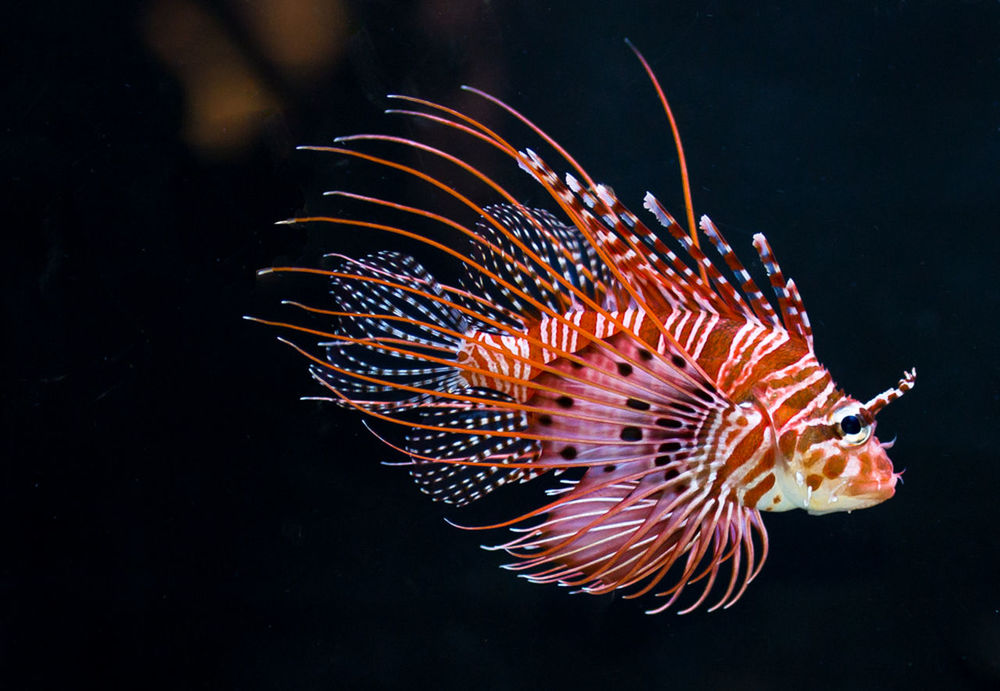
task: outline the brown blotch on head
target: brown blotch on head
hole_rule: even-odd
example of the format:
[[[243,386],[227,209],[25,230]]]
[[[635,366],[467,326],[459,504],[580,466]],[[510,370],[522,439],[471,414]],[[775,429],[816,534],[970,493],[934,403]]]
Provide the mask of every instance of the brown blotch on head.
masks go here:
[[[826,457],[823,452],[817,449],[814,449],[805,455],[803,462],[804,466],[808,468],[816,465]]]
[[[806,477],[806,485],[815,492],[819,488],[823,481],[823,476],[816,474],[811,474]]]
[[[869,475],[873,469],[871,456],[867,453],[860,453],[857,457],[860,463],[860,473],[863,477]]]
[[[823,474],[828,478],[835,478],[840,476],[843,472],[846,466],[846,458],[842,455],[837,455],[830,458],[825,464],[823,468]]]
[[[814,425],[803,428],[796,442],[796,447],[800,452],[805,453],[811,448],[837,436],[832,426],[828,425]]]
[[[781,501],[781,496],[776,494],[773,499],[772,502],[774,504],[779,504]]]
[[[787,430],[779,439],[779,449],[785,458],[792,458],[795,449],[797,438],[795,430]]]
[[[771,414],[775,425],[779,427],[783,426],[787,421],[802,411],[811,403],[827,384],[823,383],[820,387],[816,382],[799,390],[784,400],[778,409]],[[760,363],[756,366],[760,367]],[[822,377],[819,381],[823,381]]]
[[[875,462],[876,470],[879,472],[884,474],[891,473],[893,469],[890,461],[885,457],[877,457]]]
[[[774,473],[769,473],[747,492],[743,498],[744,505],[749,506],[755,506],[766,493],[772,489],[776,482]]]

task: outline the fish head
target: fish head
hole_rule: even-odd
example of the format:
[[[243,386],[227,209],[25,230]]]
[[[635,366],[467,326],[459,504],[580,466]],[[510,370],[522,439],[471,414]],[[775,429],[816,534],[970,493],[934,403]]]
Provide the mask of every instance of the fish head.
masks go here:
[[[784,441],[782,452],[784,471],[783,483],[787,500],[813,514],[820,514],[861,509],[876,505],[892,497],[901,474],[895,471],[887,453],[895,441],[881,442],[875,434],[876,424],[875,416],[887,403],[897,398],[912,387],[916,375],[914,371],[905,376],[897,386],[864,403],[847,396],[839,398],[835,403],[801,422]]]

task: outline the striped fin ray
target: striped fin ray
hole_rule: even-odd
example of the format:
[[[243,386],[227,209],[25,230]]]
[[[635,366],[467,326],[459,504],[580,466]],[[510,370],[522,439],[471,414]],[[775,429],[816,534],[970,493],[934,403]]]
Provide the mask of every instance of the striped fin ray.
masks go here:
[[[477,120],[460,112],[437,103],[409,96],[391,95],[390,98],[403,100],[446,114],[449,118],[420,111],[392,109],[387,112],[431,120],[477,138],[495,147],[516,161],[519,166],[534,177],[554,199],[570,200],[573,196],[561,189],[554,175],[548,171],[556,186],[550,185],[547,176],[539,176],[532,168],[532,161],[536,160],[542,168],[546,168],[531,150],[519,151],[495,132]],[[462,86],[463,90],[476,94],[511,114],[531,129],[559,154],[589,185],[594,183],[586,172],[564,148],[540,128],[518,111],[499,99],[472,87]],[[612,311],[620,304],[627,304],[627,292],[620,283],[622,277],[618,275],[619,282],[609,284],[614,290],[607,292],[604,307]],[[583,266],[582,276],[595,283],[605,280],[608,273],[606,261],[600,261],[593,270]],[[580,223],[589,223],[588,214],[578,215],[569,213],[573,226],[564,226],[585,240],[585,244],[593,244],[593,238],[580,233]],[[532,214],[509,195],[505,195],[514,207],[539,230],[545,232],[545,228],[533,218]],[[590,274],[595,269],[601,276]]]
[[[780,319],[729,244],[707,216],[703,216],[699,226],[737,280],[733,285],[652,194],[647,193],[644,204],[711,281],[712,289],[708,290],[698,274],[632,214],[615,196],[608,186],[598,184],[588,191],[571,175],[567,173],[565,187],[535,152],[528,150],[522,154],[531,164],[524,166],[538,180],[544,179],[564,201],[570,204],[578,216],[586,219],[591,226],[599,222],[607,232],[598,232],[598,239],[631,284],[641,286],[648,304],[658,304],[651,294],[652,285],[658,289],[670,308],[706,311],[719,314],[733,314],[767,325],[782,325],[792,333],[803,338],[812,350],[812,331],[800,295],[792,280],[785,280],[763,235],[755,243],[779,305]]]
[[[472,136],[497,148],[518,162],[520,167],[525,168],[525,152],[519,152],[498,134],[474,118],[440,104],[411,96],[394,94],[387,97],[412,103],[446,115],[447,117],[426,112],[402,109],[389,109],[385,112],[429,120]],[[592,184],[589,176],[569,154],[553,139],[520,113],[499,99],[472,87],[462,86],[463,90],[476,94],[510,113],[523,122],[561,155],[585,179]],[[521,216],[551,241],[555,248],[564,244],[564,238],[558,237],[559,233],[551,234],[547,227],[552,224],[542,222],[540,217],[536,218],[537,210],[529,210],[513,199],[509,199],[511,213],[516,209]],[[607,269],[602,263],[590,261],[590,266],[576,265],[582,279],[596,284],[606,279]],[[572,227],[559,224],[578,238],[583,238]],[[563,266],[561,259],[550,264],[558,270]],[[562,246],[561,251],[567,257],[572,255]]]
[[[468,126],[446,118],[413,111],[402,111],[409,116],[425,117],[485,141],[512,158],[541,184],[567,215],[572,224],[595,250],[602,263],[617,280],[617,285],[622,290],[608,293],[604,305],[596,305],[584,295],[581,301],[589,307],[600,310],[620,310],[628,306],[638,306],[646,312],[648,323],[667,340],[674,339],[649,303],[655,294],[643,295],[634,287],[628,276],[627,262],[621,262],[607,252],[598,236],[602,226],[588,212],[578,213],[579,206],[572,194],[530,148],[521,153],[488,128],[472,118],[434,103],[406,97],[401,98],[446,113],[468,124]],[[454,163],[489,185],[515,207],[523,210],[523,206],[497,184],[464,162],[438,149],[412,140],[378,135],[356,135],[349,137],[338,138],[338,142],[369,140],[374,141],[391,141],[439,156]],[[592,187],[593,181],[572,157],[554,140],[523,115],[502,101],[475,89],[463,87],[497,105],[513,115],[530,128],[563,157]],[[389,161],[350,150],[321,147],[305,147],[320,150],[333,151],[370,160],[411,173],[443,188],[447,187],[419,172]],[[552,268],[547,267],[554,280],[567,285],[567,281]],[[472,204],[453,190],[448,191],[467,204]],[[518,245],[531,256],[530,250],[522,245]],[[637,248],[633,246],[630,250],[638,256]],[[574,293],[580,298],[580,293],[574,289]],[[714,294],[707,290],[709,298]],[[487,216],[481,208],[480,213]]]
[[[568,184],[563,182],[538,154],[529,148],[518,153],[520,166],[540,184],[544,186],[571,219],[578,230],[602,260],[602,264],[613,274],[620,289],[611,293],[607,302],[608,308],[621,310],[627,307],[637,307],[640,303],[633,291],[642,291],[642,287],[649,279],[636,270],[642,263],[641,256],[635,252],[629,252],[617,236],[608,231],[607,224],[615,222],[609,218],[599,219],[594,212],[597,202],[593,195],[587,193],[577,196],[570,187],[580,187],[572,175],[567,178]],[[655,313],[655,308],[644,304],[647,312]]]
[[[538,180],[550,185],[558,197],[572,209],[572,215],[583,220],[592,229],[597,245],[603,249],[622,275],[622,281],[639,289],[648,311],[660,314],[676,309],[743,316],[757,320],[756,315],[708,257],[692,242],[688,234],[651,195],[647,195],[646,205],[697,265],[704,270],[712,284],[709,289],[700,276],[619,201],[607,186],[598,184],[588,191],[569,173],[564,184],[536,153],[527,149],[522,155],[529,161],[522,166]]]
[[[587,307],[602,313],[608,320],[615,320],[608,310],[614,308],[609,292],[605,299],[606,305],[601,304],[577,287],[553,267],[543,261],[516,235],[488,212],[445,183],[421,171],[386,158],[345,148],[311,146],[299,148],[335,153],[356,158],[401,171],[431,184],[469,207],[501,234],[522,254],[549,273],[547,282],[559,285]],[[393,226],[339,217],[300,217],[285,222],[290,223],[320,222],[376,229],[417,240],[446,253],[463,263],[470,271],[482,273],[485,278],[502,284],[533,309],[556,319],[563,319],[563,315],[519,288],[466,255],[442,243],[417,233]],[[453,163],[490,187],[508,203],[520,211],[543,232],[547,232],[517,200],[496,182],[465,162],[439,149],[408,139],[378,135],[355,135],[338,138],[338,142],[361,141],[367,140],[393,142],[438,156]],[[525,270],[520,256],[515,256],[487,240],[480,234],[452,220],[424,210],[380,199],[337,192],[337,194],[359,198],[378,204],[414,213],[443,222],[465,235],[512,266]],[[495,142],[491,142],[517,159],[516,152]],[[620,292],[627,293],[628,289],[618,283]],[[606,260],[600,263],[607,270]]]
[[[597,214],[611,227],[625,238],[630,246],[637,249],[638,254],[648,263],[642,273],[644,277],[651,277],[654,290],[658,290],[672,309],[679,309],[715,311],[714,296],[706,287],[703,281],[666,244],[619,201],[610,188],[605,185],[597,185],[593,188],[594,196],[605,208],[597,207]],[[567,173],[567,184],[576,194],[581,194],[574,186],[575,180]]]
[[[690,237],[655,197],[652,193],[647,192],[644,201],[644,205],[683,247],[691,258],[707,276],[714,289],[714,294],[719,297],[720,313],[738,314],[743,317],[757,320],[756,316],[736,289],[725,277],[712,260],[696,245],[692,241]]]
[[[747,298],[752,312],[762,324],[780,325],[780,323],[775,312],[763,293],[737,256],[730,245],[707,215],[703,215],[700,220],[700,227],[709,239],[726,264],[739,281],[740,289]]]
[[[569,214],[589,230],[594,245],[606,254],[606,260],[621,276],[621,282],[639,289],[647,312],[662,313],[664,300],[666,309],[702,310],[714,313],[720,313],[719,295],[707,288],[701,278],[627,209],[606,185],[596,184],[585,190],[572,174],[567,174],[564,184],[549,166],[534,152],[528,149],[522,152],[522,167],[538,181],[549,186],[553,195],[568,209]],[[672,218],[671,232],[685,233]]]
[[[572,214],[572,210],[564,202],[560,207],[570,215],[576,228],[599,257],[600,261],[617,280],[613,285],[618,287],[605,295],[604,304],[600,304],[543,261],[518,237],[486,211],[453,188],[426,173],[385,158],[349,149],[334,147],[301,147],[313,150],[332,152],[361,159],[404,172],[427,182],[450,195],[475,211],[501,233],[525,256],[546,270],[553,283],[557,283],[571,293],[587,308],[597,313],[604,319],[622,329],[628,328],[614,312],[615,307],[635,300],[638,295],[635,288],[622,283],[622,272],[613,264],[590,232],[582,230],[587,221]],[[462,262],[469,270],[481,272],[486,277],[501,284],[539,312],[571,328],[576,328],[568,318],[475,261],[469,256],[426,236],[393,226],[339,217],[303,217],[288,222],[301,223],[314,221],[376,229],[417,240],[444,252]],[[525,208],[497,183],[470,165],[446,152],[412,140],[378,135],[355,135],[337,139],[342,142],[363,140],[393,142],[438,156],[453,163],[490,187],[509,203],[526,213]],[[443,222],[515,264],[523,264],[519,258],[511,258],[507,252],[463,225],[428,212],[382,200],[368,199],[373,202],[435,218]],[[655,315],[643,305],[644,320],[668,342],[674,338]],[[522,163],[523,159],[506,144],[493,143]],[[700,367],[678,346],[679,357],[684,358],[695,370]],[[585,340],[598,340],[594,334],[581,331],[579,335]],[[550,185],[547,190],[555,196],[556,192]],[[534,218],[528,213],[525,218]]]
[[[745,482],[751,471],[736,464],[727,468],[726,459],[740,456],[740,443],[755,444],[766,422],[760,415],[740,408],[707,387],[692,390],[679,374],[675,360],[654,355],[648,371],[630,370],[615,359],[625,352],[641,359],[646,346],[626,332],[613,336],[614,354],[595,346],[583,353],[593,367],[592,383],[613,385],[594,391],[588,381],[560,387],[566,392],[557,396],[541,390],[532,401],[547,412],[528,416],[532,430],[544,430],[560,441],[542,441],[537,465],[562,465],[568,460],[585,461],[594,466],[578,481],[570,481],[556,502],[506,524],[524,522],[545,511],[544,521],[532,527],[515,529],[523,535],[497,547],[522,560],[508,566],[536,582],[557,582],[597,593],[644,583],[637,594],[647,592],[673,572],[674,585],[666,590],[671,605],[686,585],[702,580],[703,590],[695,608],[708,596],[724,563],[730,561],[730,579],[718,606],[733,602],[756,573],[754,537],[767,544],[756,509],[742,507],[732,492],[738,481]],[[583,424],[568,413],[601,413],[602,420]],[[734,420],[743,433],[716,437]],[[614,370],[625,377],[603,381]],[[655,379],[657,395],[647,393]],[[613,438],[614,444],[595,442]]]
[[[758,511],[691,489],[677,469],[667,468],[659,485],[644,487],[643,477],[635,477],[604,485],[598,491],[577,482],[540,524],[523,529],[525,534],[499,547],[524,559],[507,566],[510,570],[525,572],[524,576],[534,583],[556,583],[594,594],[646,584],[626,597],[638,597],[652,591],[674,571],[665,589],[655,594],[668,599],[649,613],[660,612],[675,604],[686,587],[701,583],[701,593],[680,614],[694,610],[705,602],[728,562],[729,574],[722,594],[708,611],[733,605],[758,573],[768,552],[766,534]]]
[[[587,377],[570,379],[574,365],[560,360],[554,363],[555,371],[546,372],[538,378],[539,384],[552,386],[539,389],[531,399],[533,405],[545,411],[531,416],[533,429],[545,432],[558,440],[544,441],[538,465],[557,465],[566,460],[582,459],[593,465],[616,464],[620,459],[639,458],[663,463],[672,460],[673,442],[682,442],[685,448],[693,442],[692,431],[702,425],[710,411],[728,408],[731,404],[711,383],[695,375],[696,385],[692,384],[682,359],[651,353],[645,344],[627,331],[608,338],[608,346],[591,345],[579,353],[586,361]],[[645,368],[634,367],[631,362],[644,362]]]
[[[803,337],[812,351],[812,331],[798,291],[791,279],[786,280],[765,236],[761,233],[756,233],[753,238],[753,244],[759,255],[776,297],[783,324],[788,331]]]

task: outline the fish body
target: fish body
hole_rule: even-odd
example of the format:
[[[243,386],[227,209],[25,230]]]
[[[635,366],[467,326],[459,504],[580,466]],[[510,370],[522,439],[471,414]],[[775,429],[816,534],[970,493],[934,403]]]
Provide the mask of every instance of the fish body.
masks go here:
[[[332,304],[321,307],[290,303],[321,323],[265,322],[317,337],[319,352],[292,345],[311,360],[311,371],[329,400],[405,429],[402,441],[386,441],[410,458],[406,464],[419,487],[436,500],[461,507],[511,483],[558,477],[537,509],[487,528],[512,527],[517,537],[496,547],[517,558],[509,567],[536,582],[553,582],[596,594],[629,587],[631,597],[654,591],[667,600],[652,611],[667,609],[692,585],[698,592],[684,612],[702,605],[715,590],[714,608],[733,604],[760,570],[769,546],[760,513],[801,508],[815,514],[868,507],[892,497],[899,477],[874,433],[876,412],[913,386],[915,371],[907,372],[897,386],[862,404],[839,389],[814,354],[812,331],[797,288],[782,272],[763,234],[753,238],[773,296],[769,300],[707,215],[695,230],[689,200],[686,230],[647,192],[643,206],[668,235],[664,239],[624,206],[609,187],[595,182],[559,145],[517,111],[491,96],[471,89],[531,127],[573,171],[560,177],[534,150],[516,148],[480,122],[443,106],[411,97],[397,97],[417,110],[395,111],[436,122],[499,149],[537,182],[551,200],[554,211],[526,207],[487,174],[444,151],[413,140],[379,135],[346,137],[335,147],[309,147],[367,161],[415,177],[468,207],[470,219],[458,219],[379,197],[340,192],[336,194],[441,224],[467,244],[444,243],[401,226],[340,217],[300,218],[291,222],[324,222],[372,229],[420,240],[464,264],[466,277],[459,286],[440,283],[412,258],[388,250],[358,259],[338,256],[329,269],[270,268],[327,276]],[[374,141],[407,147],[447,160],[490,189],[493,200],[485,205],[423,171],[343,144]]]

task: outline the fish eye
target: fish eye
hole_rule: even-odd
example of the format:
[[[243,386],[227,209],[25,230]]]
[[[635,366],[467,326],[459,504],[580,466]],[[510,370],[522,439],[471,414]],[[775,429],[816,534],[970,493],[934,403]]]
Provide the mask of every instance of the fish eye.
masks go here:
[[[861,431],[862,425],[860,419],[854,415],[847,415],[840,421],[841,428],[845,435],[856,435]]]
[[[859,445],[867,441],[872,432],[872,427],[864,422],[861,417],[851,412],[846,411],[836,422],[838,432],[844,441],[852,445]]]

